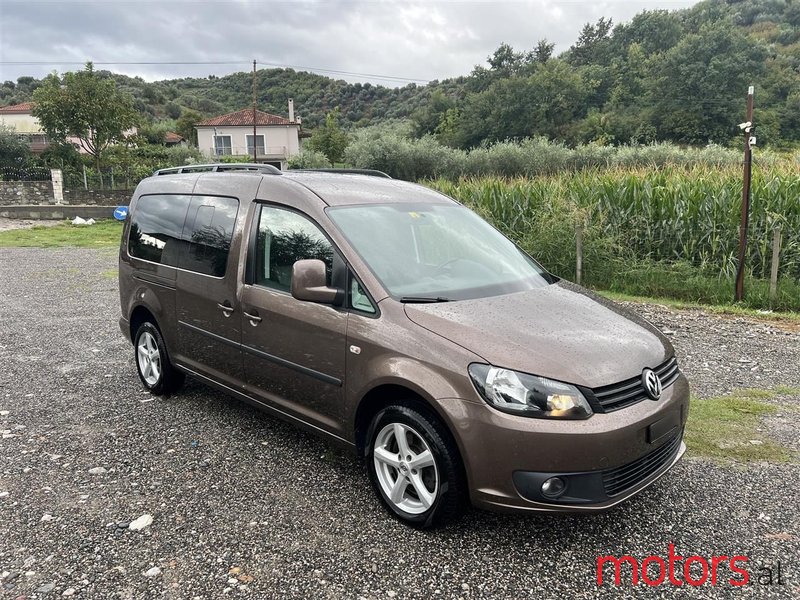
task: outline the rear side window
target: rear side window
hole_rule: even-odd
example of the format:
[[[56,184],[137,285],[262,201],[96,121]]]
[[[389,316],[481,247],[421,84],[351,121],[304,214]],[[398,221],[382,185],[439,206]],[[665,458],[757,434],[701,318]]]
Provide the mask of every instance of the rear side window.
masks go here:
[[[239,201],[233,198],[219,197],[196,196],[191,199],[182,238],[183,247],[179,263],[180,267],[194,272],[219,277],[224,276],[239,205]]]
[[[134,257],[170,266],[177,266],[183,228],[191,196],[173,195],[148,195],[139,198],[132,215],[128,247],[129,254]]]
[[[298,213],[265,205],[261,208],[256,248],[256,272],[255,283],[283,291],[290,291],[292,269],[295,262],[302,259],[320,259],[326,264],[327,284],[330,286],[333,260],[333,247],[317,226],[308,218]]]

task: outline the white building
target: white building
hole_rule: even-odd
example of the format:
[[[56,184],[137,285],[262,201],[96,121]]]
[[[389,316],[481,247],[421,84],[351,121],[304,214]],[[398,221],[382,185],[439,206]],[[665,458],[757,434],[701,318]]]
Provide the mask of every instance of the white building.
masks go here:
[[[39,154],[46,149],[48,145],[47,135],[43,131],[37,118],[32,115],[33,103],[28,102],[15,105],[0,107],[0,125],[11,128],[16,132],[17,136],[28,144],[32,152]]]
[[[222,156],[244,156],[253,157],[253,109],[245,109],[236,112],[212,118],[199,123],[195,127],[197,131],[198,147],[203,154],[213,160],[217,160]],[[289,119],[261,111],[255,111],[255,140],[256,162],[274,165],[284,171],[287,167],[287,160],[300,152],[300,120],[295,121],[293,102],[289,99]]]
[[[27,143],[34,154],[41,154],[49,145],[49,141],[37,117],[33,116],[32,112],[34,105],[33,101],[20,104],[0,107],[0,126],[8,127],[14,130],[19,138]],[[88,151],[77,137],[67,137],[66,141],[74,146],[79,153],[88,155]],[[134,127],[123,132],[126,137],[136,135],[138,129]]]

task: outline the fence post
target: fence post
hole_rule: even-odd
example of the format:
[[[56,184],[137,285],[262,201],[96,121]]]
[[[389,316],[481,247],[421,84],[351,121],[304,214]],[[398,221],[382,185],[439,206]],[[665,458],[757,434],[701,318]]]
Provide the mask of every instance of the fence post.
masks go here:
[[[110,171],[110,189],[113,190],[114,190],[114,171],[113,166],[111,166]]]
[[[85,190],[88,190],[88,183],[87,179],[86,168],[84,164],[83,166],[83,178]]]
[[[576,235],[576,284],[581,285],[582,283],[582,270],[583,236],[583,223],[577,222],[575,231]]]
[[[781,241],[781,230],[780,226],[776,226],[773,233],[771,274],[770,281],[769,295],[770,307],[774,306],[777,294],[777,286],[779,266],[779,260]]]

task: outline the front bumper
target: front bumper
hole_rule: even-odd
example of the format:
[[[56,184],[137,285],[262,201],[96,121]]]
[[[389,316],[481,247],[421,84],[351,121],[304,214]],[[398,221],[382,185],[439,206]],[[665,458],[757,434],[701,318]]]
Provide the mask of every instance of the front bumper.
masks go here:
[[[685,452],[682,435],[688,413],[689,386],[684,376],[680,375],[663,393],[659,401],[646,400],[614,412],[594,415],[584,421],[563,421],[530,418],[502,413],[483,403],[460,400],[439,400],[440,405],[453,427],[465,463],[472,502],[475,507],[503,511],[588,512],[605,510],[629,498],[649,486],[672,468]],[[567,489],[559,498],[549,499],[541,494],[541,484],[552,476],[560,476],[567,481]]]

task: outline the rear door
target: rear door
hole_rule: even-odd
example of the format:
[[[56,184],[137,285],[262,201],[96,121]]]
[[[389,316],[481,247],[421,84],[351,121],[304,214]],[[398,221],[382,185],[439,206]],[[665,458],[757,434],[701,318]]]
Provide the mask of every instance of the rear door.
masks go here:
[[[240,200],[231,197],[213,196],[193,196],[190,202],[179,248],[176,299],[178,321],[179,361],[189,368],[236,389],[241,389],[243,377],[241,355],[241,321],[236,299],[236,252],[230,252]]]
[[[342,308],[296,300],[290,294],[292,266],[296,260],[312,258],[323,260],[328,268],[329,283],[341,273],[347,274],[344,263],[329,240],[312,220],[301,212],[282,206],[263,204],[253,225],[258,229],[249,249],[247,282],[242,289],[242,312],[241,319],[243,360],[248,392],[263,401],[327,431],[340,435],[343,430],[341,421],[345,370],[347,311]]]

